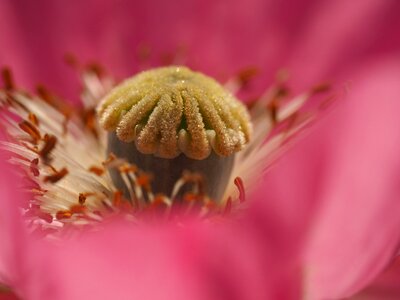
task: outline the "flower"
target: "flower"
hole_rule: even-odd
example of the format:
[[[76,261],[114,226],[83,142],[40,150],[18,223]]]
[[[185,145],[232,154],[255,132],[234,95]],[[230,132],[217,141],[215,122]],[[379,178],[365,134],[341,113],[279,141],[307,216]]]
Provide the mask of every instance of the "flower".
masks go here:
[[[41,80],[60,90],[71,85],[70,80],[57,81],[55,76],[50,67],[26,67],[23,43],[28,43],[37,60],[53,62],[61,70],[56,61],[66,51],[82,52],[83,57],[93,57],[93,49],[101,48],[100,61],[110,62],[109,68],[123,74],[132,63],[131,54],[134,41],[148,35],[149,44],[162,53],[183,40],[188,46],[188,57],[192,64],[215,75],[224,69],[228,74],[249,63],[261,66],[263,73],[255,83],[255,90],[280,67],[287,66],[297,81],[292,84],[298,89],[329,76],[336,82],[353,81],[346,100],[278,163],[268,174],[258,196],[251,200],[241,223],[217,226],[193,224],[183,229],[173,227],[140,229],[127,226],[121,221],[108,224],[103,231],[91,233],[83,238],[62,240],[60,245],[28,235],[21,223],[14,202],[15,190],[6,185],[10,197],[2,197],[2,236],[9,236],[10,247],[1,249],[12,260],[2,260],[2,273],[22,297],[34,299],[49,297],[64,299],[88,297],[106,298],[130,295],[140,298],[196,298],[297,299],[302,293],[301,282],[305,280],[310,298],[337,298],[351,295],[370,282],[391,259],[398,246],[398,162],[397,105],[399,68],[396,62],[398,41],[394,28],[398,25],[395,2],[369,1],[324,3],[301,1],[280,4],[276,2],[217,3],[213,5],[207,2],[195,3],[159,4],[156,9],[153,2],[142,3],[129,10],[130,5],[122,1],[116,5],[108,4],[87,7],[90,11],[75,23],[83,26],[71,27],[66,20],[83,7],[66,7],[51,3],[21,11],[23,21],[14,18],[13,10],[22,7],[22,2],[3,2],[1,11],[7,24],[27,23],[32,31],[24,38],[25,30],[17,34],[18,26],[1,26],[1,37],[12,51],[2,50],[3,60],[12,63],[20,83],[32,85],[30,78]],[[54,17],[59,26],[49,26],[39,35],[33,33],[42,29],[43,16]],[[96,33],[98,20],[111,25],[100,35]],[[66,94],[74,95],[73,89],[67,89]],[[132,23],[140,30],[132,32]],[[118,33],[125,37],[118,43]]]

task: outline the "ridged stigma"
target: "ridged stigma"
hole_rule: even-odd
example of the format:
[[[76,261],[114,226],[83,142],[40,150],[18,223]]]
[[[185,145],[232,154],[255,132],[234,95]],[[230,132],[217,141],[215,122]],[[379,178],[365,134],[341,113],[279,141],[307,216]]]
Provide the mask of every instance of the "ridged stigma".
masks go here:
[[[157,176],[153,183],[153,189],[159,192],[170,193],[175,182],[182,176],[182,171],[200,172],[206,179],[206,192],[212,197],[221,197],[226,186],[233,164],[233,154],[243,148],[249,141],[252,129],[249,115],[245,106],[213,79],[182,66],[170,66],[144,71],[116,86],[101,102],[97,109],[100,125],[109,132],[108,150],[120,157]],[[112,174],[114,179],[118,176]]]
[[[128,142],[134,141],[138,150],[145,154],[152,154],[165,158],[174,158],[182,152],[187,156],[194,159],[203,159],[209,156],[212,149],[219,155],[228,156],[241,149],[248,142],[251,132],[251,126],[246,108],[232,95],[213,79],[202,74],[180,66],[159,68],[143,72],[123,82],[111,91],[103,100],[98,109],[99,119],[103,128],[110,131],[115,130],[118,137],[121,141]]]

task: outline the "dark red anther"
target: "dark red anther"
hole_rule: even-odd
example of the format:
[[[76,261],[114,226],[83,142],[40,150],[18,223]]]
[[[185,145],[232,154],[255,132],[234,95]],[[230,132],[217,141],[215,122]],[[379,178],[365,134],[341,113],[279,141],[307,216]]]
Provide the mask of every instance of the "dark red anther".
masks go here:
[[[36,126],[39,126],[39,121],[36,115],[30,112],[29,112],[28,116],[28,120],[33,124]]]
[[[59,211],[56,213],[56,217],[58,220],[67,219],[68,219],[72,217],[72,213],[69,211]]]
[[[87,129],[96,137],[98,137],[97,126],[96,112],[94,108],[93,109],[85,110],[83,111],[82,116],[83,121]]]
[[[99,176],[103,175],[105,171],[104,168],[95,166],[91,166],[89,169],[90,172],[96,174],[98,176]]]
[[[117,159],[116,155],[115,154],[111,152],[110,154],[109,152],[107,159],[103,162],[102,163],[103,166],[107,166],[109,165]]]
[[[252,79],[253,79],[259,74],[260,70],[256,67],[249,67],[240,71],[238,75],[238,78],[240,82],[242,88],[246,88]]]
[[[194,202],[200,199],[199,195],[194,193],[188,192],[184,194],[183,199],[186,202]]]
[[[122,194],[124,194],[120,191],[115,191],[113,197],[113,205],[117,207],[121,204],[122,200]]]
[[[99,77],[101,77],[103,76],[105,72],[103,67],[98,63],[94,62],[90,62],[86,67],[86,69],[90,72],[92,72]]]
[[[274,124],[278,123],[277,122],[277,119],[278,105],[276,101],[273,101],[268,105],[268,109],[271,115],[271,118]]]
[[[151,190],[151,186],[150,184],[153,178],[153,175],[149,173],[143,173],[138,176],[137,181],[138,185],[146,189],[147,190]]]
[[[70,207],[70,211],[68,211],[72,214],[80,214],[86,212],[87,208],[86,206],[82,205],[74,205]]]
[[[330,90],[331,89],[331,85],[328,83],[322,83],[318,85],[313,87],[311,90],[311,94],[313,95],[326,92]]]
[[[53,218],[51,214],[39,211],[37,213],[36,211],[36,216],[45,221],[48,223],[52,223],[53,219]]]
[[[47,160],[48,156],[55,147],[57,142],[57,138],[55,136],[51,135],[45,135],[44,139],[45,143],[42,149],[40,150],[39,155]]]
[[[56,183],[57,182],[63,178],[68,174],[68,170],[65,168],[64,168],[52,175],[47,176],[44,178],[44,182]]]
[[[4,84],[4,89],[10,91],[15,89],[15,86],[11,70],[10,69],[6,67],[7,68],[3,68],[1,74],[2,72],[2,77]]]
[[[78,199],[79,203],[79,204],[83,205],[85,203],[87,196],[83,193],[79,193]]]
[[[234,183],[237,187],[239,191],[239,197],[240,203],[242,203],[246,200],[245,197],[245,191],[243,182],[241,178],[240,177],[236,177],[234,180]]]
[[[72,106],[67,104],[67,102],[63,101],[62,101],[47,90],[44,86],[40,85],[36,89],[38,94],[44,101],[57,110],[65,116],[67,117],[71,115],[74,110]]]
[[[41,139],[41,135],[39,129],[33,124],[28,121],[25,120],[18,124],[18,125],[20,128],[21,129],[29,135],[34,141],[36,143]]]
[[[71,53],[66,53],[64,56],[64,61],[70,66],[75,68],[79,67],[79,63],[75,55]]]
[[[32,160],[30,166],[30,170],[35,177],[39,176],[40,174],[38,167],[39,161],[39,160],[40,159],[36,158]]]
[[[128,173],[132,172],[134,173],[138,171],[136,170],[138,170],[136,166],[131,164],[125,163],[124,164],[118,167],[119,172],[122,173]]]

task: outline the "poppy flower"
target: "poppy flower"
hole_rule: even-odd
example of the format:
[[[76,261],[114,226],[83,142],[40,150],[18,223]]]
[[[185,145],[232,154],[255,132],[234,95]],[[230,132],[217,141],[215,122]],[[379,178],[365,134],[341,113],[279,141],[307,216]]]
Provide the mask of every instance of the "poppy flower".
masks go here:
[[[2,172],[1,234],[5,243],[1,246],[0,279],[22,298],[35,299],[114,298],[171,299],[297,299],[304,297],[319,299],[348,297],[365,287],[390,263],[398,251],[399,231],[398,174],[399,170],[398,97],[400,92],[397,82],[400,70],[397,60],[399,41],[394,29],[398,24],[396,16],[397,3],[376,1],[323,3],[315,1],[288,2],[293,8],[273,1],[174,3],[149,2],[134,4],[123,1],[64,5],[47,2],[40,5],[17,1],[2,3],[2,44],[1,59],[10,66],[17,78],[16,85],[31,88],[38,80],[76,100],[76,88],[68,70],[59,61],[64,52],[76,52],[84,60],[89,58],[105,62],[107,69],[122,77],[137,70],[161,63],[184,64],[218,78],[221,83],[231,73],[230,88],[240,87],[238,98],[250,99],[266,90],[266,81],[272,88],[253,105],[263,116],[254,126],[264,140],[240,160],[236,183],[239,193],[211,210],[203,197],[200,208],[208,208],[207,223],[190,215],[181,222],[146,223],[126,207],[112,188],[113,182],[103,178],[102,162],[111,163],[104,154],[105,147],[93,118],[93,110],[72,108],[41,86],[35,96],[15,88],[8,69],[4,70],[5,88],[2,92],[2,103],[6,110],[3,121],[14,141],[4,146],[14,152],[11,171],[23,170],[30,180],[17,186],[9,174]],[[316,97],[303,107],[304,101],[321,89],[320,83],[327,79],[340,86],[349,81],[345,99],[337,101],[337,106],[321,118],[314,110],[324,100]],[[112,83],[92,66],[83,70],[83,98],[89,106],[103,96]],[[290,84],[300,97],[290,95],[280,82],[272,83],[273,76],[283,66],[292,74]],[[316,117],[321,120],[287,152],[281,155],[295,133]],[[251,81],[236,71],[250,64],[256,66],[260,76]],[[151,55],[142,65],[134,64],[132,52],[137,46],[141,55]],[[276,160],[276,153],[283,157],[264,176],[260,174]],[[82,187],[98,187],[99,194],[86,194]],[[140,187],[147,191],[146,181],[137,179]],[[185,54],[176,51],[178,46],[185,46]],[[76,226],[88,226],[85,231],[77,231]],[[274,130],[265,130],[267,119]],[[118,165],[119,170],[133,171],[123,165]]]

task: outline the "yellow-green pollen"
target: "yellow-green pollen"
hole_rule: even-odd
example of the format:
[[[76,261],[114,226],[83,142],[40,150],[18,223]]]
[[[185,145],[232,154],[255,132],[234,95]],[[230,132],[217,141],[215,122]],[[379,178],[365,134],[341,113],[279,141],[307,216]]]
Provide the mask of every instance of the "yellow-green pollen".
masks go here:
[[[201,160],[207,158],[213,149],[218,156],[229,156],[240,150],[248,143],[252,130],[249,115],[245,106],[213,79],[209,77],[182,66],[170,66],[142,72],[131,78],[126,80],[112,90],[101,102],[97,109],[100,123],[104,129],[116,132],[117,137],[124,142],[135,142],[137,150],[144,154],[152,154],[164,158],[175,158],[181,153],[192,159]]]

